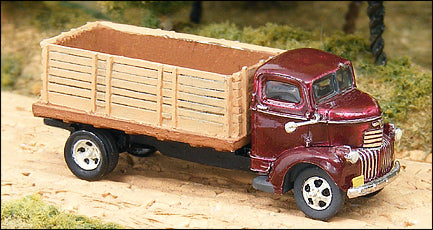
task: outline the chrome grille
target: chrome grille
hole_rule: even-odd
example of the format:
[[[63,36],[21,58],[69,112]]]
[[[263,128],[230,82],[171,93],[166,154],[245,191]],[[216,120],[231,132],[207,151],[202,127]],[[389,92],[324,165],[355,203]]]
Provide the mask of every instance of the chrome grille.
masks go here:
[[[392,150],[390,144],[388,140],[384,139],[384,147],[379,149],[380,148],[372,149],[357,149],[360,157],[362,173],[364,176],[366,182],[370,181],[374,179],[382,176],[391,170],[392,165],[393,161],[392,156]]]
[[[379,147],[382,145],[383,137],[383,130],[381,129],[377,130],[369,130],[364,132],[363,147],[366,148],[374,148]]]

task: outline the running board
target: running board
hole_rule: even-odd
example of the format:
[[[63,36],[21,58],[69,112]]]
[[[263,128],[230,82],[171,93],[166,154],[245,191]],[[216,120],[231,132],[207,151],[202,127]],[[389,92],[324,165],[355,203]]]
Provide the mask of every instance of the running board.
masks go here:
[[[260,176],[259,176],[253,179],[252,185],[253,187],[254,188],[258,190],[270,193],[274,193],[273,185],[270,182],[266,181],[268,177],[264,175]]]

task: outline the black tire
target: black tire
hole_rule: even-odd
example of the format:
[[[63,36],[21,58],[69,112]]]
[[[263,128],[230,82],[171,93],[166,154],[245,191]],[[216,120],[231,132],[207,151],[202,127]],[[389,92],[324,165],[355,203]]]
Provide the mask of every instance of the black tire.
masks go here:
[[[100,130],[103,132],[100,134],[104,135],[104,139],[106,140],[107,144],[106,144],[108,152],[111,153],[111,159],[113,159],[109,161],[109,165],[106,173],[104,174],[106,175],[113,171],[117,165],[118,163],[119,155],[119,151],[116,142],[114,138],[110,132],[105,130]]]
[[[128,153],[134,156],[139,157],[147,157],[153,154],[157,151],[157,148],[154,147],[149,145],[133,143],[130,146],[127,150]]]
[[[311,218],[325,221],[331,218],[343,207],[346,195],[335,183],[329,175],[321,169],[317,167],[310,167],[299,173],[294,182],[294,198],[300,210],[304,212],[304,214]]]
[[[64,153],[65,160],[69,168],[74,175],[81,179],[92,181],[100,179],[111,170],[114,169],[118,162],[118,153],[113,150],[113,144],[104,132],[96,130],[89,131],[83,130],[72,132],[65,144]]]
[[[378,190],[372,193],[361,196],[362,197],[366,198],[370,198],[376,195],[384,189],[379,189],[381,190]]]

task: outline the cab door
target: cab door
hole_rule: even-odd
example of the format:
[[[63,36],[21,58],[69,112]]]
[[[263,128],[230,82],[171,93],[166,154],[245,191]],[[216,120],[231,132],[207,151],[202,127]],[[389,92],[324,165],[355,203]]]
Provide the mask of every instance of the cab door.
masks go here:
[[[285,125],[288,122],[303,122],[308,120],[309,111],[309,104],[306,100],[306,90],[302,83],[292,78],[283,76],[279,76],[268,74],[263,74],[256,79],[258,79],[255,98],[252,105],[252,150],[251,157],[266,159],[271,161],[277,158],[282,151],[291,148],[304,145],[308,142],[310,137],[308,125],[298,127],[290,133],[286,132]]]

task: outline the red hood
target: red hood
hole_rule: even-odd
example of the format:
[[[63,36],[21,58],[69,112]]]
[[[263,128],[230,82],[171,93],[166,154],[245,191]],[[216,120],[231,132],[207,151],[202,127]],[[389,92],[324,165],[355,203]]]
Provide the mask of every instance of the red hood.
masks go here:
[[[326,117],[330,121],[344,121],[361,119],[370,118],[381,116],[381,110],[379,105],[376,100],[368,94],[361,91],[354,87],[353,89],[331,98],[318,105],[318,109],[319,113]]]

